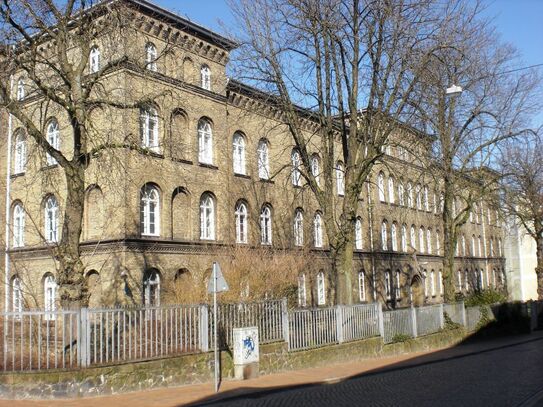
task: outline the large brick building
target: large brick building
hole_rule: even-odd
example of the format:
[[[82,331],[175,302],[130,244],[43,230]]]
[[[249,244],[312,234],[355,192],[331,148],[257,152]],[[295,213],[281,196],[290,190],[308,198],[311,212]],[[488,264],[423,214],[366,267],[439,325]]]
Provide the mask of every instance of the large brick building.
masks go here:
[[[196,284],[203,285],[212,260],[228,258],[232,247],[244,246],[250,250],[267,247],[284,252],[311,254],[315,264],[298,275],[298,299],[302,305],[326,305],[332,302],[326,235],[313,193],[305,186],[299,156],[277,110],[268,102],[269,96],[226,76],[226,64],[236,43],[147,2],[140,0],[125,2],[136,14],[134,31],[113,45],[98,37],[91,53],[89,76],[120,53],[141,60],[141,65],[121,64],[110,72],[103,87],[128,101],[152,94],[157,96],[145,108],[117,110],[97,109],[92,122],[96,146],[118,140],[139,144],[141,149],[122,148],[99,151],[87,173],[88,179],[82,250],[91,292],[91,304],[157,303],[166,284],[188,273]],[[410,146],[401,145],[403,138],[390,142],[384,162],[378,164],[362,196],[356,228],[352,296],[361,302],[381,301],[392,306],[441,302],[442,235],[439,184],[426,171],[430,158],[425,156],[432,139],[414,132],[409,136]],[[3,263],[6,308],[56,306],[56,265],[49,248],[58,241],[65,190],[62,171],[52,158],[39,151],[16,120],[5,120],[2,129],[4,147],[2,170],[9,189],[3,213],[9,217],[8,233],[0,232],[7,243],[8,260]],[[502,234],[497,210],[481,201],[463,229],[457,251],[456,279],[459,291],[503,284]],[[13,86],[47,132],[48,141],[59,149],[69,151],[72,140],[65,113],[51,105],[45,111],[38,95],[33,95],[22,74],[14,75]],[[342,199],[343,183],[341,159],[338,154],[334,186],[337,203]],[[318,174],[319,158],[316,143],[313,168]],[[308,133],[315,124],[306,118]]]

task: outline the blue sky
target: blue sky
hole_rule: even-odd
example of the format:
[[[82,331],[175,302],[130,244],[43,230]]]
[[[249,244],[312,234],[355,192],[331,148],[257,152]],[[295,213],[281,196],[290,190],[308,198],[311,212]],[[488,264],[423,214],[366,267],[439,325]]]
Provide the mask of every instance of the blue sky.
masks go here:
[[[522,55],[521,66],[533,65],[543,63],[543,0],[488,0],[486,14],[495,19],[494,22],[504,41],[514,44],[519,50]],[[152,0],[157,4],[181,15],[197,23],[217,31],[220,33],[224,31],[221,24],[228,26],[233,25],[233,18],[225,0]],[[538,124],[543,124],[543,112],[535,119]],[[543,76],[543,67],[539,69]]]

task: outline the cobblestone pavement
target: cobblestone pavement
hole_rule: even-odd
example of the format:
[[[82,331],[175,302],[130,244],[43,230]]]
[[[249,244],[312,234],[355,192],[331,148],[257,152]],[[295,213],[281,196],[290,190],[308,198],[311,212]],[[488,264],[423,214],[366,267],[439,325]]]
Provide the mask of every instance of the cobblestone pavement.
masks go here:
[[[414,360],[399,363],[380,371],[365,373],[359,376],[343,380],[336,383],[313,385],[287,389],[278,389],[232,399],[206,403],[199,405],[230,406],[366,406],[543,406],[543,340],[535,340],[526,343],[507,345],[497,349],[477,351],[469,354],[452,355],[443,360],[438,360],[435,355],[422,356]]]

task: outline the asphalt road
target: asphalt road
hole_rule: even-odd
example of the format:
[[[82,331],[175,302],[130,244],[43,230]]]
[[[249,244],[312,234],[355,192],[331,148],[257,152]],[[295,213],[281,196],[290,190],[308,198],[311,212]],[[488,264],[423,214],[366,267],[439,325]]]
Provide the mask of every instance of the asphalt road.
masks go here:
[[[217,406],[324,406],[328,407],[345,406],[537,406],[543,406],[543,339],[507,346],[494,350],[477,351],[464,355],[443,351],[443,354],[420,358],[382,370],[347,379],[334,383],[314,385],[294,388],[268,390],[266,392],[203,404]]]

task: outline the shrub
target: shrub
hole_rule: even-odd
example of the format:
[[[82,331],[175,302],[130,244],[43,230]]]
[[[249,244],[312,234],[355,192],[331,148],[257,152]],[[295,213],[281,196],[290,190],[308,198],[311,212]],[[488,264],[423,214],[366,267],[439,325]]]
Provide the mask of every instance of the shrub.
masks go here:
[[[505,295],[498,291],[493,289],[484,290],[472,293],[464,298],[465,306],[468,307],[478,306],[485,305],[490,305],[498,303],[504,303],[507,299]]]
[[[390,343],[397,343],[409,341],[413,338],[409,335],[405,334],[395,334],[392,339],[392,342]]]

